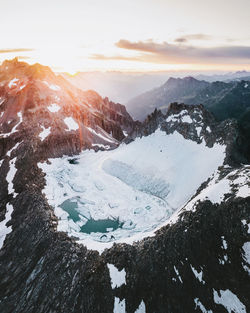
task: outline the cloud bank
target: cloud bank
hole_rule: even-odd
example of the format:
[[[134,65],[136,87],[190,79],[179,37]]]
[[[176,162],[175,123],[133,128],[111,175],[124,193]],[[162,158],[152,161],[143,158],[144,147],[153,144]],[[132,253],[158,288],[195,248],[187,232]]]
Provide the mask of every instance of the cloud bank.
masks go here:
[[[30,52],[35,50],[33,49],[21,48],[18,48],[14,49],[0,49],[0,54],[7,53],[13,53],[26,52]]]
[[[119,40],[115,45],[119,48],[137,52],[137,55],[132,57],[120,56],[122,55],[107,56],[100,54],[93,55],[91,58],[103,60],[123,60],[147,62],[153,63],[164,64],[227,64],[231,63],[240,64],[245,64],[250,63],[250,46],[227,46],[207,47],[193,46],[187,43],[190,40],[209,40],[211,36],[200,34],[196,34],[194,35],[189,35],[175,39],[175,43],[161,42],[163,43],[157,43],[152,40],[132,42],[124,39]]]

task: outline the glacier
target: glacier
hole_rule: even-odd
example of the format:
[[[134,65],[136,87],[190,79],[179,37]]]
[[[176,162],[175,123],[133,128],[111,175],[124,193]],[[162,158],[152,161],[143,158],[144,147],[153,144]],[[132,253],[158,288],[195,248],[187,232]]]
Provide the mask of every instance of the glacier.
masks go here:
[[[114,242],[125,242],[131,244],[148,236],[154,236],[154,232],[167,223],[173,214],[181,209],[190,199],[202,183],[222,165],[225,157],[225,146],[215,142],[212,148],[207,147],[204,141],[199,144],[191,140],[184,139],[182,135],[175,131],[173,134],[168,135],[158,128],[153,134],[145,137],[137,138],[130,144],[121,144],[116,150],[103,151],[85,150],[73,159],[68,156],[60,158],[49,159],[49,162],[38,164],[45,174],[46,184],[43,191],[47,198],[49,204],[53,206],[58,220],[57,230],[67,232],[69,236],[77,237],[79,242],[85,245],[90,249],[94,249],[100,252],[112,246]]]

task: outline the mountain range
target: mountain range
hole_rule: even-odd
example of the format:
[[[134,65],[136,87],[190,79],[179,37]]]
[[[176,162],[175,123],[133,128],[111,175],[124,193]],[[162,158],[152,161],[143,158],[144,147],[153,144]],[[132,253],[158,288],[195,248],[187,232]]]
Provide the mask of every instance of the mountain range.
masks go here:
[[[247,313],[250,309],[249,289],[250,253],[250,172],[248,148],[248,138],[242,126],[234,119],[217,118],[202,104],[190,105],[189,97],[202,96],[205,91],[218,96],[217,85],[191,78],[171,79],[165,84],[165,88],[171,91],[171,97],[180,96],[186,104],[172,103],[162,110],[155,109],[141,122],[133,120],[125,106],[101,97],[97,92],[78,89],[61,76],[53,73],[50,68],[38,64],[30,65],[15,60],[3,62],[0,68],[0,307],[0,313],[81,313],[85,312],[106,313],[129,313],[238,312]],[[249,89],[245,82],[223,84],[221,101],[230,93],[236,94],[239,89],[244,100]],[[213,106],[213,100],[205,105]],[[164,96],[166,91],[161,87]]]
[[[209,110],[215,114],[215,116],[219,121],[228,118],[241,118],[244,113],[249,110],[250,104],[249,100],[250,82],[242,80],[241,81],[225,82],[218,81],[210,83],[205,81],[201,81],[191,77],[186,77],[184,78],[169,78],[167,82],[161,86],[136,97],[130,100],[126,105],[127,108],[133,117],[139,120],[144,120],[148,114],[150,112],[156,108],[159,109],[166,110],[171,102],[176,102],[190,104],[202,104]]]
[[[250,72],[242,70],[244,71],[239,71],[219,74],[207,72],[201,74],[194,71],[170,71],[148,72],[145,73],[141,72],[121,72],[117,71],[99,72],[80,72],[73,75],[66,73],[59,73],[73,85],[85,91],[88,90],[94,90],[104,97],[108,95],[113,100],[120,103],[126,103],[133,98],[151,89],[164,84],[170,77],[179,78],[183,78],[189,76],[191,76],[198,80],[204,80],[208,82],[220,81],[224,81],[226,82],[234,80],[249,80]]]
[[[190,105],[203,104],[205,108],[214,114],[215,118],[219,121],[225,120],[229,118],[235,118],[245,134],[250,140],[250,83],[248,80],[232,81],[228,82],[216,81],[211,83],[198,80],[192,77],[186,77],[182,79],[169,78],[167,82],[163,85],[138,96],[132,99],[126,104],[126,108],[133,118],[143,121],[149,113],[153,111],[156,108],[166,112],[171,102],[185,103]],[[248,148],[250,154],[250,143]]]

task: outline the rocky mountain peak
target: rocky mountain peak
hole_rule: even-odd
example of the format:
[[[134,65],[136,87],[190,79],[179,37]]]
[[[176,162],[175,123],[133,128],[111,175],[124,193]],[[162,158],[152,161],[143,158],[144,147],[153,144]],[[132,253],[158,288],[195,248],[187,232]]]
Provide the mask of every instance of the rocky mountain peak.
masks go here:
[[[7,78],[12,76],[10,75],[15,75],[19,78],[25,77],[31,79],[39,79],[48,78],[52,79],[56,77],[56,74],[47,66],[42,65],[38,63],[31,65],[25,62],[18,61],[18,58],[15,58],[11,60],[5,60],[0,67],[0,72],[1,78],[5,77]]]
[[[187,76],[183,78],[176,78],[170,77],[166,82],[164,85],[165,87],[168,86],[177,87],[184,84],[200,84],[205,82],[206,81],[202,81],[198,80],[191,76]]]
[[[87,147],[96,149],[103,148],[107,149],[116,147],[121,140],[125,138],[124,132],[130,132],[133,128],[134,123],[124,106],[111,102],[106,98],[104,99],[94,91],[90,91],[84,92],[74,87],[60,76],[55,75],[50,69],[39,64],[31,65],[14,59],[10,61],[6,61],[2,64],[0,74],[0,139],[3,143],[1,156],[14,144],[21,141],[27,141],[34,146],[36,152],[41,150],[51,156],[74,153],[78,152]],[[62,142],[66,142],[65,146]]]

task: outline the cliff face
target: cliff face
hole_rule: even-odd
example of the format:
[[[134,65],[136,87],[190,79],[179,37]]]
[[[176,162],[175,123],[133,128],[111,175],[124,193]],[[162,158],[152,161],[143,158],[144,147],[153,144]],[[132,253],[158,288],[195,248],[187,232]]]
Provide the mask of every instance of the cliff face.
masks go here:
[[[0,181],[0,313],[95,312],[99,313],[122,312],[172,313],[195,312],[248,312],[250,308],[248,291],[249,279],[249,260],[248,255],[250,212],[249,181],[250,171],[249,166],[240,164],[246,161],[240,149],[243,137],[233,122],[218,123],[202,106],[171,105],[166,115],[156,110],[143,124],[134,123],[122,105],[115,104],[93,92],[83,92],[75,89],[48,69],[39,65],[31,66],[13,61],[2,64],[0,79],[1,114],[0,125]],[[169,170],[173,172],[181,166],[177,178],[182,182],[183,190],[197,176],[201,175],[198,164],[190,169],[189,162],[200,149],[213,149],[216,145],[225,147],[224,160],[218,170],[204,182],[172,216],[142,240],[124,243],[115,243],[101,254],[94,250],[87,249],[85,243],[79,244],[76,237],[70,237],[68,231],[58,231],[58,226],[62,221],[48,202],[47,195],[43,193],[48,175],[38,166],[39,162],[49,165],[56,156],[59,160],[62,155],[71,155],[68,162],[75,162],[81,150],[86,148],[110,150],[96,153],[97,156],[117,151],[118,156],[124,156],[124,150],[132,145],[138,152],[143,139],[151,137],[152,144],[159,134],[162,139],[170,137],[174,134],[189,146],[194,145],[193,153],[181,159],[188,166],[182,167],[182,163],[174,164],[176,155],[166,154],[168,158],[162,158],[163,150],[170,151],[175,141],[167,141],[168,146],[160,147],[161,141],[151,145],[147,143],[140,155],[146,160],[150,158],[150,149],[155,149],[155,159],[153,172],[145,168],[145,172],[150,174],[153,182],[157,173],[161,173],[164,162],[169,163]],[[92,205],[97,195],[103,192],[105,201],[108,190],[98,182],[96,177],[94,199],[85,199],[86,205]],[[141,170],[144,163],[128,150],[127,158]],[[124,138],[123,132],[128,132],[127,141],[132,143],[114,150]],[[82,174],[80,164],[79,175],[82,181],[89,182],[90,177]],[[64,189],[65,185],[47,185],[50,190]],[[67,168],[58,167],[58,176],[63,175]],[[125,171],[122,178],[129,180],[129,171]],[[184,176],[183,168],[189,169],[189,177]],[[141,218],[146,221],[148,206]],[[129,206],[126,194],[123,202]],[[135,216],[141,210],[135,207]],[[110,205],[109,210],[115,210],[115,206]],[[104,211],[104,203],[99,210]],[[119,198],[120,194],[116,193],[114,197]],[[65,222],[70,224],[69,216]],[[120,179],[115,178],[118,185]],[[173,185],[173,191],[178,187]]]

